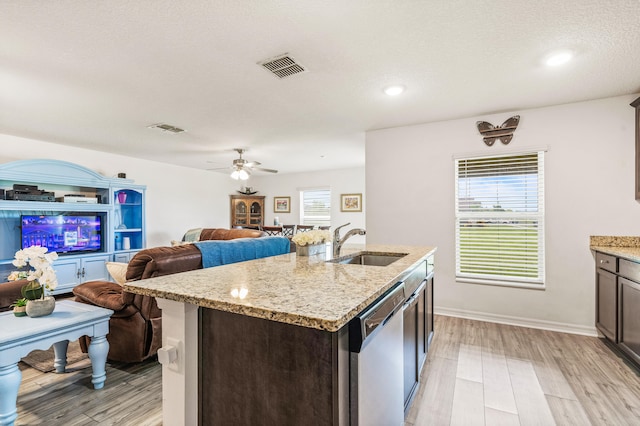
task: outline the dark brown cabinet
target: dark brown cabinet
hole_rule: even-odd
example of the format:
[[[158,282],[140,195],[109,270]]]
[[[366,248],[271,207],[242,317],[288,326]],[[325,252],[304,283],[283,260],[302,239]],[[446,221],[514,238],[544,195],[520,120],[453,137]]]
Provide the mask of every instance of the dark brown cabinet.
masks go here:
[[[617,290],[616,275],[605,270],[598,268],[596,272],[596,290],[597,294],[596,301],[596,327],[608,338],[613,342],[617,342]]]
[[[418,333],[418,298],[410,301],[403,306],[403,354],[404,360],[403,364],[404,372],[404,404],[406,413],[417,387],[419,378],[418,371],[418,363],[417,359],[418,345],[417,339]]]
[[[637,363],[640,363],[640,312],[637,307],[640,307],[640,284],[621,277],[619,279],[619,315],[618,319],[619,323],[619,339],[618,343],[620,348]]]
[[[640,201],[640,98],[636,98],[630,105],[635,108],[635,167],[636,171],[635,176],[635,199]]]
[[[404,393],[405,415],[408,410],[419,385],[421,372],[425,362],[432,337],[434,332],[433,323],[433,257],[429,257],[427,261],[416,268],[405,280],[405,287],[408,292],[408,298],[403,306],[404,336],[403,340],[404,368]]]
[[[601,333],[640,367],[640,263],[626,259],[607,254],[596,252],[596,326]]]
[[[256,196],[230,195],[231,211],[231,228],[240,227],[262,227],[264,224],[264,196]]]

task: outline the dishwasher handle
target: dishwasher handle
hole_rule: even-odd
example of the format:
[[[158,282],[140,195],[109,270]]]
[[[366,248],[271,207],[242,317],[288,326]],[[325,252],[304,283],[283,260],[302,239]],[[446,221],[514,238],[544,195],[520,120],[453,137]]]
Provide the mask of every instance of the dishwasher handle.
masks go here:
[[[393,315],[400,310],[404,301],[404,282],[398,282],[398,283],[360,313],[349,323],[349,341],[350,351],[359,353],[364,346],[367,340],[372,339],[377,331],[382,328]]]
[[[417,303],[420,296],[420,294],[426,286],[426,280],[423,280],[419,287],[415,290],[415,291],[404,303],[402,308],[403,312],[405,311]]]

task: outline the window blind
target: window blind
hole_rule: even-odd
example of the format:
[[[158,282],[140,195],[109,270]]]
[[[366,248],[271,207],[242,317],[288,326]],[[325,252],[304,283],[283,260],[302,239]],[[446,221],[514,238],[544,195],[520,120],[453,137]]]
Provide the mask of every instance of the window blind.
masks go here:
[[[300,224],[307,225],[330,226],[331,218],[331,193],[330,189],[315,189],[313,190],[305,190],[301,191],[301,196],[302,204]]]
[[[458,280],[491,284],[524,285],[542,286],[544,282],[544,151],[521,154],[472,158],[455,160],[456,246],[456,276]]]

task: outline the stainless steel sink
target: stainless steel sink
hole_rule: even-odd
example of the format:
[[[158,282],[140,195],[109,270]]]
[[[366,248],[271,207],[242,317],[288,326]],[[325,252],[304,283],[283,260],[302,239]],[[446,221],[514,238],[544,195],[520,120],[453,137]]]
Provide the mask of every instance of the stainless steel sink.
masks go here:
[[[354,264],[370,266],[386,266],[407,255],[406,253],[396,253],[374,252],[358,252],[352,254],[329,260],[328,262],[344,264]]]

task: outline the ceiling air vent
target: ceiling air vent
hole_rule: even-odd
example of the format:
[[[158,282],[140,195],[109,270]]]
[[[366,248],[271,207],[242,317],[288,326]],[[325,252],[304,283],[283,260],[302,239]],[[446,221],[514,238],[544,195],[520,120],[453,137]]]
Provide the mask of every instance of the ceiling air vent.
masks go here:
[[[156,129],[160,130],[164,132],[169,132],[175,134],[181,133],[185,132],[185,130],[177,127],[162,123],[158,124],[155,124],[147,127],[151,129]]]
[[[278,77],[283,78],[299,73],[306,72],[306,69],[287,54],[286,54],[257,63]]]

